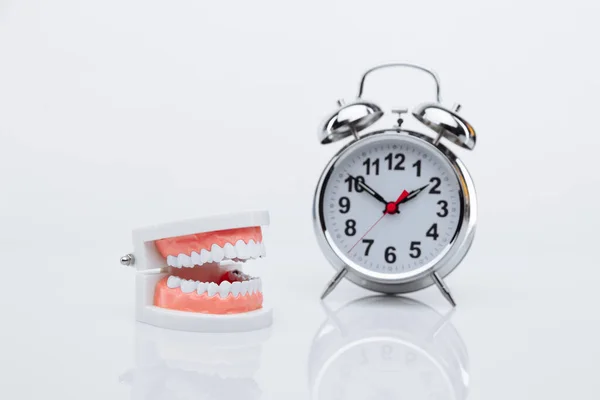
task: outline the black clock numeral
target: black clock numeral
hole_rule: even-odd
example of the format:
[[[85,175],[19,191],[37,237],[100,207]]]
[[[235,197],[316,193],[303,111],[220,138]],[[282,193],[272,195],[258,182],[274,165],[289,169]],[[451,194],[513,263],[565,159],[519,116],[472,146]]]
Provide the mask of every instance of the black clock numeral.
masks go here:
[[[365,180],[363,176],[357,176],[355,177],[349,176],[343,181],[348,184],[348,192],[351,192],[350,193],[354,190],[359,193],[364,191],[364,189],[360,186],[358,182],[363,182],[364,184]]]
[[[434,177],[430,179],[430,183],[434,184],[433,185],[430,189],[429,193],[432,194],[441,194],[441,191],[439,190],[438,189],[441,184],[441,179],[437,177]]]
[[[343,181],[347,183],[348,183],[348,192],[352,192],[353,187],[355,183],[354,184],[354,179],[350,176],[349,176]]]
[[[420,257],[421,255],[421,250],[419,246],[421,245],[421,242],[417,241],[412,241],[410,247],[411,253],[409,253],[410,257],[415,259]]]
[[[397,153],[394,155],[393,153],[389,153],[384,159],[388,162],[388,170],[403,170],[406,168],[405,167],[401,165],[404,163],[405,159],[405,155],[401,153]],[[394,167],[393,165],[393,159],[399,160],[395,165]]]
[[[426,234],[427,237],[432,237],[434,241],[435,239],[436,241],[439,236],[437,230],[437,223],[434,223],[429,229]]]
[[[341,197],[338,202],[340,207],[340,213],[345,214],[349,212],[350,210],[350,201],[348,197]]]
[[[355,189],[357,193],[360,193],[364,191],[363,187],[357,182],[365,183],[365,178],[362,176],[357,176],[356,178],[355,185]]]
[[[366,168],[366,175],[370,175],[371,173],[371,167],[375,168],[374,169],[374,173],[375,175],[379,175],[379,167],[380,163],[378,158],[371,162],[371,158],[367,158],[363,163],[363,164]]]
[[[385,249],[384,257],[386,262],[390,263],[394,263],[395,262],[397,258],[395,252],[395,247],[390,246]]]
[[[367,244],[364,255],[366,256],[370,255],[369,254],[370,249],[374,242],[374,240],[372,239],[363,239],[362,242]]]
[[[345,226],[346,226],[344,231],[347,236],[354,236],[356,233],[356,221],[352,219],[348,219],[350,220],[346,220]]]
[[[416,167],[416,176],[419,177],[421,176],[421,160],[418,160],[412,165],[415,169]]]
[[[444,200],[441,200],[436,203],[441,206],[441,210],[436,213],[439,217],[446,217],[448,214],[448,202]]]

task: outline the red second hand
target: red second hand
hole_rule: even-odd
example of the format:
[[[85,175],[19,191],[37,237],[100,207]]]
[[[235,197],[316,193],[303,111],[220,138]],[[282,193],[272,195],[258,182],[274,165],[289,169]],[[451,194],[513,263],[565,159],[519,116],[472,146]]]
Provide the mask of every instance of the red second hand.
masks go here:
[[[391,202],[386,205],[386,209],[382,216],[372,225],[348,251],[349,254],[362,240],[386,215],[391,214],[396,212],[398,204],[408,196],[409,194],[405,189],[400,195],[396,201],[397,202]]]
[[[400,195],[396,201],[397,202],[391,202],[386,205],[386,212],[387,214],[391,214],[396,213],[397,208],[398,204],[406,198],[410,194],[405,189]]]
[[[348,251],[349,254],[362,240],[383,218],[387,215],[387,212],[386,212],[367,230],[364,234]]]

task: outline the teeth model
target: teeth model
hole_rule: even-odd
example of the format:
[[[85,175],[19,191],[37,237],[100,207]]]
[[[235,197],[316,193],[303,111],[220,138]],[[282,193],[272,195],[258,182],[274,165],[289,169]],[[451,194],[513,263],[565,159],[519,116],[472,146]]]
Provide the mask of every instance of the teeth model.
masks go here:
[[[254,212],[211,217],[150,227],[134,231],[134,254],[126,256],[132,260],[128,265],[134,264],[145,273],[138,273],[138,298],[137,316],[140,321],[172,329],[202,331],[237,331],[258,329],[271,324],[271,311],[263,308],[262,279],[244,274],[241,270],[243,265],[266,256],[261,227],[269,224],[268,212]]]

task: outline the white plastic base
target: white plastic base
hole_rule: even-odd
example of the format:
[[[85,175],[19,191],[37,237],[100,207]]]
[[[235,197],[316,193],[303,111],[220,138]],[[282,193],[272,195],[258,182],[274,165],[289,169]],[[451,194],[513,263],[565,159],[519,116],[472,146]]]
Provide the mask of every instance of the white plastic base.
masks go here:
[[[244,332],[263,329],[269,327],[272,323],[272,310],[269,308],[263,308],[259,310],[237,314],[221,315],[205,314],[173,310],[166,309],[154,306],[142,306],[137,309],[137,320],[141,322],[163,328],[185,331],[216,333]]]

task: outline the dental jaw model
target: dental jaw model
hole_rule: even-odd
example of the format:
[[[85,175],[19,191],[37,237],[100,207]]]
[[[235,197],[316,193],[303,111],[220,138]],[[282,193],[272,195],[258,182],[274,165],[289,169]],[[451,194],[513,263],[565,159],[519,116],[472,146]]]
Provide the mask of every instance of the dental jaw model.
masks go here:
[[[242,272],[242,267],[245,263],[265,257],[265,249],[262,236],[262,227],[270,224],[268,211],[221,215],[153,226],[135,230],[133,236],[134,253],[123,257],[120,263],[135,266],[138,271],[136,279],[136,317],[138,321],[165,328],[190,331],[213,332],[226,332],[247,331],[264,328],[272,324],[272,311],[263,306],[262,284],[260,278],[252,277]]]

